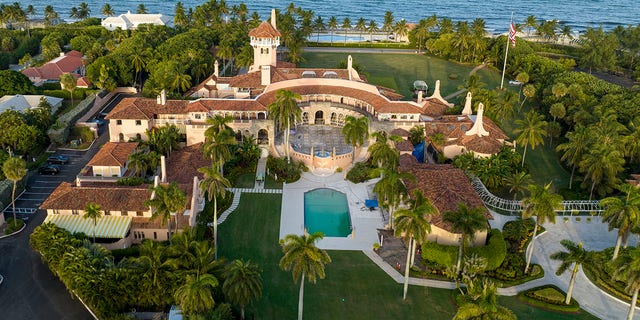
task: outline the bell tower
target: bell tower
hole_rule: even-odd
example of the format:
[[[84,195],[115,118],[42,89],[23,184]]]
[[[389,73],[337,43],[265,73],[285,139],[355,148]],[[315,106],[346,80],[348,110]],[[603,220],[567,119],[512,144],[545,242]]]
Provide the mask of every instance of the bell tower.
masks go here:
[[[276,66],[277,60],[277,47],[279,46],[281,34],[276,28],[276,16],[275,9],[272,9],[271,16],[271,23],[264,21],[256,28],[249,31],[250,43],[254,51],[254,60],[253,64],[250,68],[249,72],[259,71],[262,65]]]

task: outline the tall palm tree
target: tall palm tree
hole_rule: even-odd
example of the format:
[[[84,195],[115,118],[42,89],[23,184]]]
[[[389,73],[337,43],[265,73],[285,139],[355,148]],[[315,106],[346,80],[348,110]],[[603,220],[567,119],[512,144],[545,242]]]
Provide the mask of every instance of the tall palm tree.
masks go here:
[[[413,194],[413,201],[411,209],[406,209],[398,210],[395,214],[396,227],[395,232],[395,236],[403,236],[404,240],[408,247],[405,271],[405,279],[403,295],[403,299],[406,299],[408,288],[409,272],[412,259],[411,258],[415,253],[417,243],[421,243],[426,240],[426,236],[431,230],[428,216],[437,214],[437,209],[430,203],[429,199],[425,198],[420,191],[416,189]]]
[[[608,223],[609,232],[618,227],[617,238],[612,260],[615,260],[618,256],[619,251],[623,238],[628,238],[632,228],[640,224],[640,189],[630,184],[624,184],[619,189],[626,195],[623,197],[610,197],[600,200],[599,204],[604,210],[602,214],[603,221]]]
[[[494,319],[497,320],[516,320],[517,316],[512,311],[505,307],[498,304],[497,299],[497,285],[492,281],[486,278],[482,279],[478,279],[468,286],[468,295],[474,298],[461,305],[454,316],[452,320]]]
[[[166,260],[167,262],[167,247],[161,243],[146,238],[139,246],[140,256],[134,259],[134,261],[140,268],[143,272],[144,283],[149,284],[148,291],[144,296],[155,303],[159,303],[162,299],[163,292],[164,290],[160,284],[160,281],[168,270]]]
[[[624,165],[625,161],[622,152],[613,145],[609,144],[597,144],[599,145],[592,146],[589,152],[585,154],[584,158],[580,162],[580,170],[585,172],[585,177],[592,181],[589,200],[591,200],[596,185],[601,186],[606,186],[606,183],[615,185],[619,181],[618,174],[624,170]]]
[[[131,168],[134,172],[134,175],[139,175],[143,178],[149,168],[148,166],[147,157],[144,152],[139,151],[133,153],[129,155],[128,160],[127,166]]]
[[[330,42],[332,46],[333,40],[333,34],[336,29],[338,25],[337,18],[334,16],[332,16],[329,18],[328,25],[327,25],[330,31]]]
[[[233,118],[216,115],[213,119],[207,119],[207,124],[213,125],[205,131],[205,141],[203,145],[203,153],[212,160],[212,165],[215,166],[219,173],[222,175],[224,174],[224,164],[232,158],[231,147],[237,143],[232,129],[226,124],[234,119]]]
[[[187,275],[184,284],[177,288],[174,294],[174,296],[183,313],[189,317],[199,318],[202,317],[205,312],[212,309],[215,305],[213,294],[213,289],[219,285],[218,281],[215,276],[208,274],[202,275]]]
[[[513,200],[515,200],[519,194],[522,196],[527,189],[527,186],[533,183],[532,179],[530,174],[524,171],[519,171],[510,175],[505,178],[505,182],[506,186],[510,188],[509,192],[513,193]]]
[[[110,4],[109,3],[105,3],[101,9],[101,12],[104,16],[109,17],[115,15],[115,14]]]
[[[102,214],[102,210],[100,205],[92,202],[88,202],[90,203],[87,203],[85,208],[85,212],[83,216],[84,219],[92,219],[94,224],[93,229],[93,243],[95,243],[95,231],[97,224],[97,219],[101,218]]]
[[[44,14],[45,24],[47,26],[51,26],[55,20],[59,19],[59,15],[54,9],[51,5],[47,5],[44,10]]]
[[[526,18],[525,23],[526,28],[527,26],[527,36],[530,36],[531,29],[537,29],[538,25],[538,23],[536,18],[534,15],[530,15]]]
[[[344,38],[345,45],[347,41],[347,37],[348,33],[352,27],[350,18],[349,17],[345,17],[341,26],[344,30],[345,34],[345,40]]]
[[[268,106],[269,110],[269,118],[276,120],[281,130],[283,125],[286,129],[284,132],[284,145],[287,161],[290,161],[289,144],[289,140],[291,124],[301,120],[302,111],[297,105],[297,100],[301,99],[301,95],[288,90],[280,89],[276,91],[276,101]]]
[[[395,148],[391,146],[389,139],[385,133],[381,131],[375,132],[371,135],[377,140],[367,148],[370,155],[373,162],[377,165],[382,168],[394,168],[397,166],[399,159],[399,153]]]
[[[17,186],[17,182],[21,180],[27,172],[26,165],[25,161],[21,158],[9,157],[3,164],[2,170],[4,174],[7,179],[13,181],[12,196],[12,208],[14,221],[14,225],[17,221],[17,217],[15,207],[15,193]]]
[[[153,194],[152,199],[146,200],[144,205],[153,208],[151,220],[161,218],[161,225],[168,221],[168,233],[170,244],[171,242],[171,215],[176,214],[176,224],[178,220],[178,212],[184,208],[186,204],[186,196],[182,190],[178,186],[176,182],[172,182],[167,186],[161,184],[150,188]]]
[[[583,157],[588,151],[592,143],[592,133],[585,126],[577,125],[573,131],[569,131],[565,136],[568,141],[557,146],[556,150],[563,153],[562,154],[561,160],[570,165],[572,169],[570,178],[569,189],[572,189],[572,185],[575,169],[580,163]]]
[[[300,279],[299,301],[298,312],[298,320],[302,320],[303,310],[304,282],[306,277],[310,282],[315,283],[317,279],[325,279],[325,265],[331,262],[331,258],[326,251],[316,247],[315,243],[325,236],[320,232],[316,232],[310,235],[306,234],[301,236],[290,234],[280,241],[284,255],[281,259],[279,265],[285,271],[291,270],[294,282]]]
[[[357,22],[355,26],[355,30],[359,31],[361,33],[359,34],[360,38],[364,37],[362,35],[364,31],[366,31],[367,26],[366,24],[366,20],[362,17],[360,17]]]
[[[632,299],[631,301],[627,319],[632,320],[634,313],[638,296],[640,289],[640,247],[633,247],[624,254],[620,256],[615,260],[613,262],[613,266],[615,270],[613,278],[620,281],[626,282],[627,286],[625,289],[627,292],[632,294]]]
[[[407,36],[408,32],[408,27],[407,23],[405,19],[401,19],[401,20],[396,22],[393,27],[393,29],[396,35],[396,42],[398,42],[403,38]]]
[[[356,154],[356,148],[361,147],[369,136],[369,121],[368,117],[364,116],[357,118],[353,116],[346,116],[344,125],[342,129],[342,133],[344,137],[345,143],[351,144],[353,147],[353,152],[352,163],[355,162]]]
[[[227,265],[224,276],[226,277],[222,287],[223,291],[230,302],[240,306],[241,312],[241,320],[245,320],[245,306],[253,300],[258,299],[262,294],[262,280],[259,267],[250,261],[236,260]]]
[[[65,74],[60,75],[60,82],[64,89],[70,92],[70,95],[72,106],[74,105],[74,100],[73,93],[77,86],[77,83],[75,77],[69,73],[65,73]]]
[[[461,234],[461,240],[459,248],[457,264],[456,265],[456,272],[461,272],[461,264],[463,251],[465,246],[475,240],[476,233],[482,231],[488,230],[488,223],[482,207],[476,207],[470,208],[466,205],[462,203],[459,203],[456,211],[448,211],[443,214],[443,221],[450,223],[454,232]]]
[[[524,144],[524,150],[522,162],[522,166],[524,166],[527,148],[530,144],[532,151],[539,144],[544,145],[544,137],[547,134],[545,129],[547,124],[544,120],[544,116],[532,110],[526,114],[524,119],[520,119],[516,120],[517,127],[515,128],[514,133],[518,134],[516,141],[519,143]]]
[[[390,11],[386,11],[384,15],[383,22],[382,31],[383,29],[386,33],[386,37],[385,41],[388,41],[390,33],[391,33],[393,29],[394,17],[392,12]]]
[[[204,177],[199,184],[199,189],[203,192],[207,193],[208,202],[213,200],[214,208],[213,206],[214,218],[213,224],[214,230],[214,244],[216,251],[216,259],[218,250],[217,245],[217,224],[217,197],[220,196],[223,198],[226,196],[226,192],[225,188],[229,188],[231,185],[229,181],[225,178],[213,167],[203,167],[198,169],[199,172],[203,173]]]
[[[370,42],[374,42],[372,38],[374,33],[378,31],[378,27],[376,21],[374,20],[370,20],[366,28],[366,31],[369,33],[370,37]]]
[[[560,275],[570,268],[572,264],[574,265],[565,301],[565,304],[570,304],[577,273],[580,265],[590,261],[590,257],[589,252],[584,249],[582,242],[577,244],[567,239],[563,239],[560,244],[568,251],[560,251],[552,254],[549,258],[556,260],[560,260],[561,263],[556,272],[556,275]]]
[[[403,179],[416,179],[413,175],[407,172],[400,172],[394,167],[389,167],[382,170],[383,177],[375,185],[373,191],[378,195],[381,202],[388,210],[390,219],[389,228],[394,230],[394,213],[397,206],[399,205],[402,198],[407,196],[407,189]]]
[[[529,185],[530,197],[524,200],[523,199],[524,210],[522,214],[522,219],[526,219],[536,216],[533,236],[532,234],[531,242],[527,256],[527,261],[525,269],[525,273],[528,273],[538,228],[540,226],[548,221],[555,224],[555,211],[561,209],[562,209],[562,196],[552,192],[550,182],[543,187],[535,185]]]

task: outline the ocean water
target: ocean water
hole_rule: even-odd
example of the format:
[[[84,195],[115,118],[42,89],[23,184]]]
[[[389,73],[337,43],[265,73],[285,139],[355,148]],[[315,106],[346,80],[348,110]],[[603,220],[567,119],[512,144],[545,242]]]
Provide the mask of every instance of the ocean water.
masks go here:
[[[507,31],[512,11],[515,23],[523,23],[527,16],[532,15],[539,19],[551,20],[555,19],[569,26],[575,31],[582,31],[587,27],[597,27],[602,25],[605,30],[610,30],[619,25],[623,26],[640,24],[640,6],[637,0],[425,0],[421,1],[411,0],[400,1],[396,0],[294,0],[295,5],[313,11],[315,15],[323,16],[325,22],[333,15],[341,22],[344,17],[349,17],[353,25],[361,16],[367,20],[375,20],[381,26],[385,11],[392,11],[396,20],[405,19],[409,22],[415,22],[434,14],[438,17],[446,17],[455,21],[462,20],[470,21],[476,18],[481,18],[485,20],[488,31],[492,33],[502,33]],[[150,13],[160,13],[172,16],[177,0],[126,0],[110,1],[84,0],[89,6],[92,16],[102,17],[100,12],[104,3],[109,3],[117,14],[125,13],[129,10],[134,13],[137,6],[142,2]],[[285,9],[292,0],[263,0],[253,1],[225,0],[229,7],[243,2],[248,5],[249,12],[257,11],[263,19],[267,18],[272,8]],[[69,19],[70,8],[79,5],[83,0],[56,1],[52,2],[41,0],[18,0],[24,8],[31,3],[41,15],[45,6],[51,4],[63,19]],[[186,8],[202,4],[203,0],[181,0]],[[11,4],[14,0],[6,0],[1,3]]]

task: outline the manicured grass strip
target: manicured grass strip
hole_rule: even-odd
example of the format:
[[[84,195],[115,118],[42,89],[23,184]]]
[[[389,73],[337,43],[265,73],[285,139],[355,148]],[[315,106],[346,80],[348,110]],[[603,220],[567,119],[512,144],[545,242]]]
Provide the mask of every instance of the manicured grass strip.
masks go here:
[[[499,296],[498,299],[499,304],[508,308],[514,312],[518,317],[518,319],[531,319],[576,320],[597,320],[598,318],[582,310],[578,313],[562,313],[545,310],[523,303],[515,296],[510,297],[504,296]]]
[[[351,53],[354,63],[362,68],[364,73],[368,74],[370,83],[383,86],[388,86],[395,89],[407,99],[411,99],[413,94],[412,88],[414,80],[425,80],[429,86],[429,94],[432,94],[436,79],[441,81],[441,92],[443,97],[456,91],[458,86],[463,84],[468,77],[469,73],[475,66],[460,64],[429,56],[412,54]],[[304,61],[300,66],[314,68],[336,68],[340,61],[346,61],[348,53],[303,52]],[[482,82],[487,84],[487,88],[494,88],[499,86],[500,76],[493,71],[483,69],[476,72]],[[449,75],[457,75],[457,79],[453,80],[449,79]],[[387,78],[392,77],[393,82]],[[395,85],[391,86],[394,81]]]
[[[253,171],[249,173],[245,173],[241,175],[237,178],[235,182],[234,187],[239,188],[254,188],[255,181],[256,175]]]

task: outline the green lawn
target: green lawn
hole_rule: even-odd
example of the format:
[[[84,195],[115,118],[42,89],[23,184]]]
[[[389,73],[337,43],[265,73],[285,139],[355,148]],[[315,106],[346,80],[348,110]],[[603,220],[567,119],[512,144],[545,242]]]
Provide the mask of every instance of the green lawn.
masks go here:
[[[245,173],[240,175],[236,180],[233,186],[236,188],[254,188],[256,173],[254,172],[248,172],[250,173]]]
[[[410,286],[407,301],[402,301],[402,285],[393,281],[361,252],[351,251],[328,251],[333,261],[326,268],[326,278],[314,284],[305,284],[304,319],[451,319],[456,311],[451,299],[451,291],[426,287]],[[247,307],[247,317],[259,319],[292,319],[296,318],[299,285],[294,283],[290,273],[282,271],[278,265],[282,253],[278,242],[281,201],[281,195],[265,194],[248,194],[244,193],[239,206],[219,228],[219,242],[221,256],[231,259],[243,258],[257,262],[262,269],[264,289],[262,298]],[[587,317],[577,318],[573,315],[558,314],[533,308],[521,303],[515,298],[501,297],[500,301],[516,312],[520,319],[595,319]]]
[[[436,80],[441,80],[441,93],[443,97],[457,91],[458,86],[463,84],[469,73],[476,66],[456,63],[430,56],[411,54],[385,54],[363,53],[351,53],[354,64],[359,65],[367,75],[369,83],[389,87],[396,90],[408,99],[412,98],[413,80],[425,80],[430,88],[429,94],[431,94]],[[306,52],[302,54],[305,61],[299,67],[322,68],[336,68],[340,61],[346,61],[348,53],[328,53]],[[481,81],[487,84],[488,89],[499,86],[500,74],[485,68],[478,71]],[[457,79],[453,80],[448,78],[453,74],[458,75]]]
[[[499,296],[498,301],[501,305],[506,307],[513,311],[518,317],[518,319],[535,319],[558,320],[597,320],[598,318],[586,312],[582,311],[579,313],[561,313],[545,310],[531,306],[519,301],[517,297],[513,297]]]

